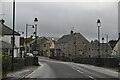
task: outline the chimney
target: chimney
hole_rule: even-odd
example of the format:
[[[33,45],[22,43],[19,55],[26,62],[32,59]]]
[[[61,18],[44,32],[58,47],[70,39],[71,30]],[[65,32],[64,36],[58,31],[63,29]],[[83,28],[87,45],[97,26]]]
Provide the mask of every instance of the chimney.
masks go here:
[[[4,24],[5,20],[1,19],[0,22],[2,24]]]
[[[72,29],[70,33],[73,34],[73,33]]]

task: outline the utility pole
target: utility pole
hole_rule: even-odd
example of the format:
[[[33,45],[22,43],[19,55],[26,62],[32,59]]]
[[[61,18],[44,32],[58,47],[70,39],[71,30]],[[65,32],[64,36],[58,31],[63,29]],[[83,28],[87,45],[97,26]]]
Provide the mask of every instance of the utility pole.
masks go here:
[[[14,53],[15,41],[15,37],[14,33],[15,29],[15,0],[13,0],[13,32],[12,45],[12,71],[14,71]]]
[[[108,34],[106,34],[106,38],[107,48],[106,50],[107,54],[107,58],[108,56]],[[110,55],[110,57],[111,57],[111,56]]]
[[[75,59],[77,54],[76,51],[77,53],[76,48],[76,33],[74,34],[75,36]]]
[[[102,37],[102,46],[101,44],[102,48],[102,55],[104,55],[104,37]]]
[[[28,24],[26,24],[26,35],[25,46],[26,46],[24,55],[25,65],[26,67],[26,60],[27,48],[27,36]]]

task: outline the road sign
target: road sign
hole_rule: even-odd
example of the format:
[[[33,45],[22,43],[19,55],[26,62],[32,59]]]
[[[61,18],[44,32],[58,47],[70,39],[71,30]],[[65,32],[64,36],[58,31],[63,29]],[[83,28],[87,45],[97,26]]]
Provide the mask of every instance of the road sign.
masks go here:
[[[33,51],[33,54],[38,54],[38,51]]]

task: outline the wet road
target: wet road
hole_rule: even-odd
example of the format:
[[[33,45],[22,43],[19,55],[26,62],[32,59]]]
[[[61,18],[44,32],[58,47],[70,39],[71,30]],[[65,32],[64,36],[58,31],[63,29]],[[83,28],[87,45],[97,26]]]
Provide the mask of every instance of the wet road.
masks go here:
[[[37,68],[34,72],[27,76],[26,78],[76,78],[76,79],[78,78],[92,80],[96,80],[100,79],[102,80],[104,78],[106,80],[116,80],[117,77],[118,79],[118,73],[110,70],[108,70],[101,68],[90,65],[78,64],[77,63],[67,62],[57,61],[45,58],[39,58],[39,63],[40,61],[41,66]]]

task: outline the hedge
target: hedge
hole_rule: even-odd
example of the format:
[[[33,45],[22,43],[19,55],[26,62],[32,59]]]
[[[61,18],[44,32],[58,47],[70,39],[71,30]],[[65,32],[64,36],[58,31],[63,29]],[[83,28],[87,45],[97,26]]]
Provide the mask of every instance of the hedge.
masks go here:
[[[10,56],[6,55],[2,55],[2,75],[3,77],[7,75],[6,74],[11,70],[12,63],[11,65],[11,60],[12,60]]]

